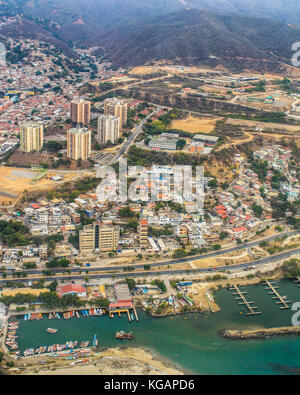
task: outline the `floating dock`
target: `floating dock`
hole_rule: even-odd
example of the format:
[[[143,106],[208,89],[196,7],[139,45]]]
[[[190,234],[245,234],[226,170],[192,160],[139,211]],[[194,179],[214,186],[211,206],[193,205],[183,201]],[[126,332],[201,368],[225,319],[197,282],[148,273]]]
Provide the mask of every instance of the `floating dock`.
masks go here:
[[[276,303],[277,304],[281,304],[283,305],[279,308],[282,309],[289,309],[289,303],[291,303],[291,301],[286,300],[278,293],[277,289],[279,288],[278,286],[274,286],[274,282],[271,282],[267,280],[266,281],[263,285],[267,285],[266,290],[270,290],[269,295],[276,295],[272,297],[272,299],[277,300]]]
[[[258,308],[257,306],[253,306],[254,302],[255,301],[248,301],[245,297],[244,295],[248,293],[245,291],[241,291],[238,286],[235,285],[229,290],[236,291],[232,294],[237,296],[239,296],[234,299],[239,300],[241,300],[241,302],[239,302],[239,305],[244,305],[248,308],[249,312],[249,313],[245,314],[248,316],[253,315],[258,315],[262,314],[261,312],[257,311],[254,310]]]

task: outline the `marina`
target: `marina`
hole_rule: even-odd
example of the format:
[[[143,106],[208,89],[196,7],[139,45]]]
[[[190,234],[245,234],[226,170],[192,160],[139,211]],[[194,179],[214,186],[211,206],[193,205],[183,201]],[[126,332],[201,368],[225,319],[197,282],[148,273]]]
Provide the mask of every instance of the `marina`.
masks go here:
[[[277,304],[281,304],[283,305],[279,308],[282,310],[285,309],[289,309],[289,303],[291,303],[287,298],[280,295],[277,290],[279,287],[274,285],[274,282],[272,282],[268,280],[263,284],[268,286],[266,288],[266,290],[270,290],[269,295],[276,295],[272,297],[272,299],[277,300],[276,303]]]
[[[96,333],[98,342],[96,353],[109,348],[115,348],[120,346],[145,348],[155,354],[174,362],[187,371],[197,374],[242,374],[246,372],[250,374],[281,374],[299,371],[300,337],[294,336],[277,337],[266,340],[237,340],[233,342],[225,339],[219,335],[220,331],[226,329],[239,329],[243,330],[278,327],[285,327],[291,325],[291,310],[280,310],[260,284],[242,287],[249,296],[249,300],[255,300],[263,314],[246,316],[240,314],[242,308],[247,309],[246,305],[240,305],[232,298],[232,292],[227,289],[218,290],[215,294],[216,302],[221,306],[221,311],[215,314],[206,313],[202,314],[197,313],[170,317],[153,318],[138,308],[139,322],[135,321],[129,322],[127,315],[123,314],[119,317],[111,319],[108,314],[100,316],[83,316],[80,310],[80,318],[49,320],[48,315],[43,314],[43,319],[24,321],[21,316],[9,319],[10,324],[15,324],[19,320],[19,327],[16,331],[18,350],[22,356],[25,350],[58,344],[63,345],[70,341],[78,341],[79,346],[83,341],[90,341],[88,348],[66,348],[61,351],[25,356],[33,361],[43,358],[83,359],[82,355],[88,355],[93,352],[93,340]],[[281,280],[278,284],[283,295],[287,294],[292,303],[299,301],[299,289],[293,281],[287,280]],[[128,333],[133,332],[135,339],[129,340],[115,338],[116,331]],[[58,329],[58,333],[50,334],[45,331],[50,327]]]
[[[229,289],[235,291],[233,294],[234,296],[238,295],[239,296],[234,299],[238,300],[242,300],[242,302],[237,303],[240,305],[245,305],[249,311],[246,315],[246,316],[253,315],[258,315],[262,314],[262,313],[258,311],[254,311],[258,308],[257,306],[253,306],[254,302],[252,301],[248,301],[244,295],[248,293],[244,291],[241,291],[239,287],[235,285]]]

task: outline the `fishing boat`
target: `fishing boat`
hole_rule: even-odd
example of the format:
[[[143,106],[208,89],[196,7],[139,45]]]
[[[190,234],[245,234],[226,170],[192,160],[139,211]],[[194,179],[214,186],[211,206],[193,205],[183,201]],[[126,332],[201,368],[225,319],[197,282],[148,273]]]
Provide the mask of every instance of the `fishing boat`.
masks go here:
[[[123,331],[118,331],[117,333],[116,331],[115,338],[122,339],[130,340],[134,339],[134,334],[133,336],[132,332],[128,333],[126,333]]]
[[[57,333],[58,329],[51,328],[47,328],[47,330],[46,330],[48,333],[53,334]]]
[[[14,350],[18,349],[18,345],[16,344],[15,344],[11,346],[11,349]]]

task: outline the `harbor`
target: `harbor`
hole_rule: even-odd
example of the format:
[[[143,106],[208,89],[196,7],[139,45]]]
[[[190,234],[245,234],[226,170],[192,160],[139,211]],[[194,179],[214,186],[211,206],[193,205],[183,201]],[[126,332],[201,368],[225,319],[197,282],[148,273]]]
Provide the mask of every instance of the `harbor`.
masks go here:
[[[292,303],[285,297],[281,296],[277,290],[279,287],[273,284],[275,283],[268,280],[266,280],[265,285],[267,285],[268,286],[264,289],[271,291],[268,293],[271,295],[276,295],[271,298],[274,300],[276,300],[276,304],[283,305],[279,308],[282,310],[285,309],[289,309],[289,303]]]
[[[12,355],[18,357],[24,357],[28,356],[49,354],[52,356],[61,356],[80,349],[80,356],[88,351],[81,350],[88,348],[90,341],[83,341],[79,343],[78,341],[69,341],[63,344],[55,344],[48,346],[42,346],[29,348],[20,352],[18,344],[18,337],[16,333],[19,328],[20,321],[15,321],[13,322],[8,322],[5,337],[5,344],[7,352]],[[65,312],[52,312],[48,314],[38,313],[33,313],[25,314],[23,320],[26,321],[37,321],[45,319],[48,320],[68,320],[72,318],[81,319],[79,318],[101,316],[106,314],[106,310],[99,308],[91,308],[93,309],[72,310]],[[98,345],[97,335],[95,333],[91,348],[95,349]],[[59,329],[51,328],[47,328],[46,332],[53,335],[57,333]],[[130,323],[132,319],[129,315],[129,310],[126,310],[128,314]],[[110,312],[110,318],[115,317]],[[134,308],[136,318],[137,318],[137,314]],[[59,354],[50,354],[57,352]],[[119,318],[121,312],[119,310]],[[16,316],[20,319],[21,316]],[[73,357],[77,355],[74,353]]]
[[[239,302],[239,305],[245,305],[249,311],[246,315],[246,316],[253,315],[259,315],[262,313],[258,311],[255,310],[259,307],[252,305],[255,303],[252,301],[248,301],[244,295],[248,293],[239,289],[241,288],[237,287],[239,286],[234,285],[230,290],[236,291],[232,294],[235,296],[237,295],[238,297],[234,298],[237,300],[241,300],[241,302]]]
[[[233,299],[231,290],[221,289],[215,293],[216,302],[221,306],[221,311],[215,314],[190,314],[171,317],[153,318],[141,310],[137,310],[139,321],[128,322],[127,314],[116,315],[112,320],[107,313],[101,316],[88,316],[78,318],[49,320],[48,316],[44,314],[41,320],[26,320],[11,316],[10,323],[19,321],[19,327],[16,331],[18,338],[19,351],[23,352],[28,349],[57,344],[63,345],[70,341],[78,341],[79,346],[84,340],[90,342],[88,347],[77,350],[67,349],[57,352],[52,351],[53,356],[35,354],[24,358],[36,360],[54,360],[71,358],[75,361],[91,358],[88,354],[93,354],[92,342],[96,333],[98,344],[95,352],[108,349],[113,349],[122,346],[143,348],[174,362],[185,369],[194,373],[241,374],[246,371],[252,374],[264,373],[271,374],[280,374],[285,369],[291,368],[295,369],[299,368],[300,337],[294,336],[275,337],[265,341],[257,340],[237,340],[230,342],[218,334],[223,329],[239,329],[244,330],[261,328],[284,327],[291,326],[291,310],[280,310],[261,284],[248,286],[243,286],[249,296],[249,300],[254,300],[263,314],[246,316],[248,310],[245,305],[240,305]],[[281,293],[288,296],[292,303],[299,301],[300,294],[299,289],[293,281],[283,280],[278,282]],[[115,334],[121,331],[134,334],[134,339],[130,340],[115,338]],[[51,335],[46,331],[48,327],[58,329],[57,333]]]

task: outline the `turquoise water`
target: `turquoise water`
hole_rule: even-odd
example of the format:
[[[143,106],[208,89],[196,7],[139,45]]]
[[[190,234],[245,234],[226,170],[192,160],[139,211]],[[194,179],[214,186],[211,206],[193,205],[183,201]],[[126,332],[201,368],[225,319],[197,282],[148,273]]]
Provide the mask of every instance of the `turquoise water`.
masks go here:
[[[300,337],[280,337],[268,340],[238,341],[225,340],[219,334],[220,329],[229,328],[257,328],[281,326],[291,326],[292,310],[281,310],[262,285],[255,285],[241,288],[247,291],[247,298],[254,301],[262,315],[258,316],[244,316],[240,312],[247,313],[246,308],[242,308],[234,298],[231,291],[224,289],[216,292],[216,299],[223,310],[216,314],[193,314],[161,318],[151,318],[142,311],[138,311],[140,321],[129,323],[127,316],[117,317],[110,319],[107,315],[102,317],[76,318],[68,320],[54,320],[26,321],[20,320],[20,327],[17,333],[19,337],[18,342],[21,350],[31,347],[61,343],[71,340],[88,340],[92,342],[95,333],[99,339],[99,347],[106,348],[123,345],[127,345],[147,348],[168,359],[191,373],[200,374],[300,374]],[[292,282],[287,280],[281,280],[279,284],[279,292],[293,302],[300,302],[300,288]],[[133,331],[136,339],[130,341],[121,341],[113,338],[116,330]],[[58,328],[58,334],[50,335],[45,330],[49,327]]]

